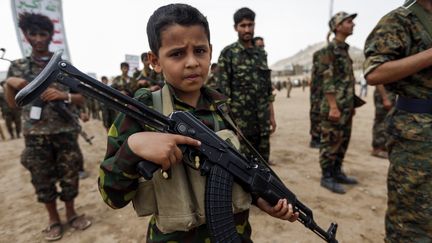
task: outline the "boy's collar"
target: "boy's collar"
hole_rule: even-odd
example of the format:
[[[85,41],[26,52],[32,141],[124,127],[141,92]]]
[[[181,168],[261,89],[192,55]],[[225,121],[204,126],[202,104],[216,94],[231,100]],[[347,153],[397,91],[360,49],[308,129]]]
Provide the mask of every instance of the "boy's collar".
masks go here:
[[[195,109],[216,110],[217,105],[224,103],[228,101],[227,97],[216,90],[215,90],[204,85],[203,85],[200,90],[200,95],[197,106]],[[176,96],[174,89],[172,85],[166,82],[165,81],[165,85],[168,85],[168,87],[173,98],[176,102],[187,105],[181,99]]]

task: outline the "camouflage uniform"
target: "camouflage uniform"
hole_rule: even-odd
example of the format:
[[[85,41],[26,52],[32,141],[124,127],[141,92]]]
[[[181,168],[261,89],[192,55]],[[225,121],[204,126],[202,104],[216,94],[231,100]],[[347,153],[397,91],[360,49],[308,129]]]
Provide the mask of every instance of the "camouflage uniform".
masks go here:
[[[321,123],[320,156],[320,163],[323,173],[327,172],[332,173],[341,171],[342,163],[350,141],[352,122],[352,118],[354,110],[354,88],[355,80],[352,65],[352,61],[348,53],[349,45],[345,43],[339,43],[334,38],[323,51],[320,66],[320,70],[324,70],[322,84],[323,94],[330,93],[335,93],[336,103],[341,114],[340,120],[337,122],[330,121],[328,118],[330,108],[327,99],[323,96],[320,108]]]
[[[157,85],[162,88],[164,81],[164,79],[162,74],[157,72],[152,69],[148,68],[149,69],[143,68],[144,69],[140,71],[136,71],[133,75],[132,84],[132,91],[133,93],[137,91],[138,89],[143,88],[149,88],[150,86]],[[139,80],[143,80],[143,79],[148,81],[148,84],[144,85],[140,85],[137,83]]]
[[[132,119],[121,114],[116,120],[110,130],[108,140],[108,144],[106,156],[100,167],[99,189],[103,199],[111,208],[120,208],[126,206],[133,198],[138,188],[138,180],[139,176],[135,169],[136,164],[143,159],[135,155],[131,151],[126,141],[128,137],[134,133],[149,129],[148,128]],[[177,98],[173,95],[174,110],[189,111],[210,128],[214,130],[216,126],[214,124],[214,115],[218,105],[226,102],[226,98],[219,93],[204,86],[201,90],[202,94],[195,109]],[[192,230],[186,232],[180,231],[164,234],[156,226],[155,218],[153,216],[149,223],[147,237],[147,242],[151,243],[168,242],[210,242],[209,234],[207,230],[206,225],[202,225]],[[243,242],[250,242],[251,228],[248,220],[249,210],[234,215],[237,231],[242,238]],[[136,92],[135,96],[138,100],[151,107],[152,103],[152,94],[147,90],[141,89]],[[226,129],[227,127],[222,118],[218,115],[219,129]]]
[[[268,69],[266,55],[264,51],[259,47],[245,48],[240,42],[236,42],[222,49],[218,62],[218,66],[219,70],[216,75],[215,79],[217,86],[222,92],[230,98],[230,105],[233,118],[240,129],[245,136],[258,151],[267,162],[269,160],[270,146],[269,140],[270,130],[270,118],[269,105],[274,99],[270,77],[270,70]],[[247,152],[247,149],[243,145],[242,150]]]
[[[88,114],[89,116],[89,118],[96,119],[100,120],[100,112],[99,114],[100,109],[100,105],[98,101],[92,98],[88,98],[86,99],[86,103],[85,105],[87,109],[84,112]]]
[[[6,126],[10,135],[12,139],[16,137],[20,138],[21,130],[21,109],[19,108],[10,108],[7,104],[6,100],[4,99],[4,95],[2,92],[0,95],[0,107],[2,114],[3,117],[5,121]],[[14,126],[15,128],[15,135],[14,132]]]
[[[325,71],[321,69],[325,66],[319,64],[323,61],[319,59],[321,54],[326,49],[320,49],[313,54],[313,62],[311,78],[310,93],[310,120],[311,124],[310,129],[311,141],[319,143],[320,139],[320,109],[321,101],[323,97],[322,88],[323,71]]]
[[[32,103],[23,107],[22,113],[24,122],[23,131],[26,146],[21,157],[21,163],[30,171],[32,179],[32,183],[35,188],[39,202],[48,203],[54,201],[59,194],[62,201],[69,201],[76,197],[78,193],[78,182],[79,150],[75,135],[77,131],[77,127],[73,123],[62,118],[60,114],[54,110],[55,102],[49,102],[44,105],[40,120],[32,120],[29,115]],[[43,69],[30,57],[13,61],[8,71],[7,77],[22,77],[27,80],[31,80]],[[53,86],[60,90],[67,91],[67,87],[54,82]],[[60,182],[61,192],[57,192],[55,184],[58,180]]]
[[[109,129],[113,123],[117,115],[117,112],[114,110],[110,108],[106,105],[101,103],[102,118],[103,126],[107,129]]]
[[[432,130],[431,126],[432,114],[428,113],[412,113],[397,109],[392,109],[387,116],[387,131],[389,135],[387,146],[389,153],[390,164],[387,181],[388,193],[388,207],[385,220],[386,232],[386,242],[432,242],[432,236]],[[420,22],[418,18],[405,8],[400,7],[384,16],[379,22],[367,39],[364,50],[366,59],[364,64],[365,76],[381,64],[413,55],[431,48],[432,44],[427,36],[427,32]],[[432,100],[432,68],[430,66],[404,79],[386,85],[386,88],[398,95],[414,99]]]
[[[372,147],[375,149],[380,149],[385,151],[387,150],[385,146],[387,140],[386,127],[385,119],[389,110],[386,110],[383,105],[383,100],[380,94],[376,88],[374,92],[375,115],[373,127],[373,132]],[[394,105],[396,100],[396,95],[386,90],[387,99]]]
[[[111,87],[119,91],[125,92],[127,95],[132,96],[133,94],[133,86],[135,83],[135,82],[131,77],[125,78],[120,75],[114,78],[112,82]]]

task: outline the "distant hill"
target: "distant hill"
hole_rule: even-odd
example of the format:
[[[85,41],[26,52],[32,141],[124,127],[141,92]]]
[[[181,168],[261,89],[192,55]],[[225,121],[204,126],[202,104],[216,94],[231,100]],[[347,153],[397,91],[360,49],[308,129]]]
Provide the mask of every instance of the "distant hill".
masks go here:
[[[278,71],[290,69],[291,65],[295,65],[296,64],[305,66],[305,70],[310,70],[312,63],[312,59],[313,53],[326,45],[326,42],[321,42],[309,46],[292,56],[278,61],[269,67],[274,71]],[[360,69],[362,68],[362,64],[364,60],[363,50],[353,46],[350,46],[349,52],[352,59],[354,63],[354,70]]]

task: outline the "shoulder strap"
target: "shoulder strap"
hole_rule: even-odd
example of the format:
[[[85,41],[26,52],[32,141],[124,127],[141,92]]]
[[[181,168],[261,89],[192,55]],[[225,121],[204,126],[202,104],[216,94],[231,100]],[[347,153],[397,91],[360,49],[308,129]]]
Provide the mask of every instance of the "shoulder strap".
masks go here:
[[[432,14],[427,12],[426,10],[417,3],[417,1],[410,1],[403,7],[411,11],[419,20],[421,24],[425,29],[427,34],[424,36],[427,38],[423,38],[427,45],[432,45]]]
[[[163,88],[152,93],[153,109],[165,115],[168,115],[174,111],[173,105],[170,92],[168,85],[164,85]]]

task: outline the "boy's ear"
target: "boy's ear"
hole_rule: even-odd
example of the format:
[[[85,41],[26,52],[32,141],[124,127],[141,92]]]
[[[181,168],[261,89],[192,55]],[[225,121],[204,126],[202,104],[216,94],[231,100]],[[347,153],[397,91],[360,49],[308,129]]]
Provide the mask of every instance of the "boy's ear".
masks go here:
[[[147,53],[147,56],[150,63],[154,71],[158,72],[156,73],[161,73],[162,69],[160,65],[158,56],[154,53],[151,51]]]

